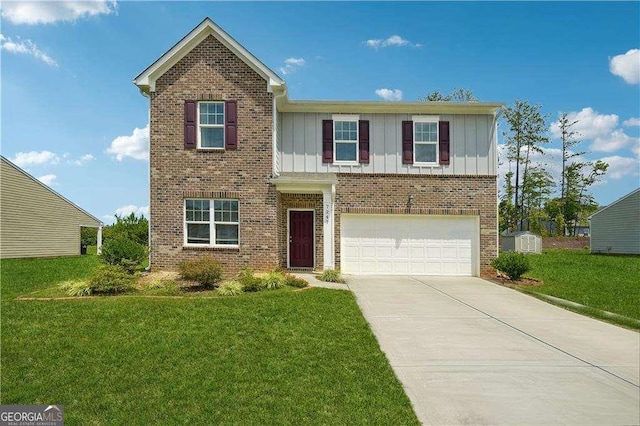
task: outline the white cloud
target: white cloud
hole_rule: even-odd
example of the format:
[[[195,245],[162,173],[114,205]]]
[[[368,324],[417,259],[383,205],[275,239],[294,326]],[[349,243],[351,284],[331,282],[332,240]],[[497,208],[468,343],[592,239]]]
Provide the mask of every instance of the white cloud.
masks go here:
[[[612,152],[627,149],[634,149],[640,142],[640,138],[632,137],[626,134],[621,129],[617,129],[609,134],[597,137],[593,141],[590,147],[593,151],[608,152]]]
[[[50,66],[54,67],[58,66],[57,62],[51,57],[41,50],[30,40],[23,40],[19,39],[15,41],[1,34],[0,35],[0,49],[13,54],[25,54],[30,55]],[[6,2],[3,7],[7,4]]]
[[[389,47],[411,46],[419,48],[423,45],[419,43],[414,44],[409,41],[398,35],[393,35],[385,39],[369,39],[364,42],[365,45],[374,49],[378,49],[382,47]]]
[[[132,212],[137,216],[144,215],[142,216],[149,217],[149,206],[143,206],[139,207],[134,205],[128,205],[117,208],[114,213],[119,216],[129,216]]]
[[[285,65],[282,67],[280,67],[280,71],[285,75],[292,74],[296,72],[298,68],[303,67],[306,63],[305,59],[301,58],[294,58],[292,57],[285,60],[284,63]]]
[[[640,164],[638,159],[618,156],[603,157],[600,159],[610,165],[605,176],[612,179],[619,179],[628,176],[636,176],[640,175]]]
[[[80,166],[85,164],[90,161],[94,160],[96,158],[91,154],[87,154],[80,156],[80,157],[73,161],[73,164]]]
[[[617,55],[610,59],[609,64],[609,68],[611,73],[624,79],[629,84],[636,84],[640,83],[640,49],[632,49],[623,54]]]
[[[121,161],[126,157],[130,157],[139,160],[148,160],[149,156],[149,124],[146,127],[141,129],[137,128],[134,129],[131,135],[117,137],[111,142],[111,146],[104,152],[114,155],[117,161]]]
[[[48,174],[38,178],[38,180],[48,186],[52,186],[56,183],[54,183],[57,176],[54,174]]]
[[[629,119],[628,119],[623,122],[623,125],[627,127],[635,127],[640,126],[640,118],[633,117]]]
[[[59,161],[59,157],[55,154],[47,150],[39,152],[35,151],[25,152],[18,152],[10,161],[22,168],[33,165],[53,164],[57,164]]]
[[[44,24],[49,24],[64,21],[73,22],[81,18],[104,14],[108,15],[114,13],[117,9],[117,2],[114,0],[94,0],[90,1],[41,1],[37,2],[25,1],[15,1],[3,2],[2,7],[2,17],[14,24],[25,24],[29,25]]]
[[[596,113],[591,107],[587,107],[578,112],[571,112],[566,115],[570,123],[576,121],[578,122],[570,129],[580,133],[579,137],[586,139],[593,139],[607,134],[617,127],[619,118],[617,115],[613,114],[608,115]],[[561,138],[561,133],[558,121],[556,121],[551,124],[550,130],[554,138]]]
[[[375,91],[376,95],[377,95],[383,99],[389,101],[398,101],[402,100],[403,93],[401,90],[397,89],[391,89],[383,88],[381,89],[376,89]]]

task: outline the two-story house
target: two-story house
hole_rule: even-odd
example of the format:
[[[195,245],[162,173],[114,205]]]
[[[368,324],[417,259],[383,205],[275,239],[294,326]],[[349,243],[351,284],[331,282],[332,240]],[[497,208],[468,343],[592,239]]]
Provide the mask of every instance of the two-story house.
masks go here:
[[[133,80],[150,102],[150,186],[151,268],[173,269],[179,261],[210,252],[232,273],[248,265],[260,271],[276,267],[320,269],[340,268],[344,273],[374,274],[478,275],[491,272],[490,262],[497,254],[497,187],[496,112],[500,103],[298,101],[289,99],[285,82],[216,24],[207,18]]]

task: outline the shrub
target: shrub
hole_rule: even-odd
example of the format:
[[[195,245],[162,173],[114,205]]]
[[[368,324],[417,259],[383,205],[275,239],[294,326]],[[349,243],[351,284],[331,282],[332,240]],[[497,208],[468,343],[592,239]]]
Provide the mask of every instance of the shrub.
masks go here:
[[[71,296],[86,296],[91,295],[91,289],[89,285],[86,281],[76,280],[72,280],[70,281],[66,281],[60,284],[59,288],[64,291]]]
[[[245,292],[257,292],[265,289],[263,281],[260,277],[256,277],[252,269],[250,268],[244,268],[238,275],[238,281],[242,285]]]
[[[308,286],[308,282],[302,278],[296,276],[288,273],[284,275],[286,280],[286,285],[293,287],[299,288],[303,288]]]
[[[286,283],[286,279],[283,273],[279,271],[272,271],[265,275],[262,279],[263,285],[265,289],[272,290],[278,289],[283,287]]]
[[[220,264],[211,257],[207,256],[202,256],[200,257],[181,262],[179,265],[179,270],[181,277],[187,280],[195,281],[206,288],[213,288],[220,282],[222,275],[222,268]]]
[[[222,296],[235,296],[243,293],[243,287],[241,283],[237,281],[229,281],[224,283],[217,289],[217,293]]]
[[[118,265],[123,267],[128,273],[133,274],[136,268],[142,264],[147,254],[146,247],[130,239],[123,236],[119,236],[108,240],[103,244],[101,258],[104,263],[111,265]]]
[[[150,294],[159,295],[171,295],[180,294],[181,290],[180,286],[176,282],[169,280],[163,280],[159,279],[151,281],[146,285],[144,289],[146,293]]]
[[[512,280],[517,281],[526,272],[530,270],[530,266],[528,257],[522,253],[514,252],[502,252],[497,258],[492,261],[492,266],[499,271],[504,273]]]
[[[341,276],[339,270],[331,269],[327,269],[329,270],[324,270],[320,277],[319,278],[320,280],[326,282],[343,283],[344,281]]]
[[[87,282],[89,289],[90,287],[91,294],[114,294],[129,291],[134,289],[136,280],[136,277],[127,272],[122,266],[116,265],[102,265],[88,277]]]

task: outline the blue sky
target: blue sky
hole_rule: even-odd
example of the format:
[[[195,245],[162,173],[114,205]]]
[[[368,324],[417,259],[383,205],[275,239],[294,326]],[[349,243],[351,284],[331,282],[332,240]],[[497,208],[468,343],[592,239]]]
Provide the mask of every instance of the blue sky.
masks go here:
[[[603,159],[611,165],[607,178],[592,191],[599,204],[607,204],[640,186],[640,2],[523,3],[519,2],[473,3],[452,2],[368,3],[324,2],[320,3],[104,2],[2,3],[1,47],[2,154],[108,224],[115,213],[148,212],[148,105],[131,80],[208,16],[287,81],[291,99],[392,100],[414,101],[435,90],[447,93],[457,86],[471,89],[479,100],[511,103],[518,99],[540,104],[549,118],[551,143],[543,160],[556,173],[559,146],[553,124],[561,110],[577,120],[587,160]]]

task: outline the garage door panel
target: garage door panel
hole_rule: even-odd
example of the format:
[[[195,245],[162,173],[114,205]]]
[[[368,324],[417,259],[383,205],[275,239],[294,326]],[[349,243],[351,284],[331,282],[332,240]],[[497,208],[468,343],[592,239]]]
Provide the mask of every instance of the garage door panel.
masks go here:
[[[369,274],[408,274],[431,275],[473,275],[478,256],[479,225],[476,217],[397,215],[346,215],[341,216],[342,268],[344,273]]]

